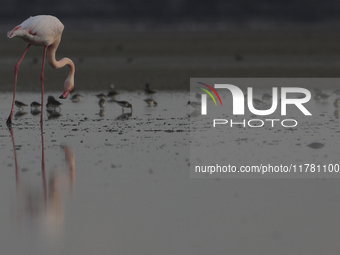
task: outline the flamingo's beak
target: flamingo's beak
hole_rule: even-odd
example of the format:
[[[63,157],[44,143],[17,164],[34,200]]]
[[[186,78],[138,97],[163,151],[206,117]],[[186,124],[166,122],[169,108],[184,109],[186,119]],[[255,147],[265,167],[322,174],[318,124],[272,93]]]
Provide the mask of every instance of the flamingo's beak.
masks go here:
[[[66,99],[70,91],[66,91],[58,98],[62,99]]]

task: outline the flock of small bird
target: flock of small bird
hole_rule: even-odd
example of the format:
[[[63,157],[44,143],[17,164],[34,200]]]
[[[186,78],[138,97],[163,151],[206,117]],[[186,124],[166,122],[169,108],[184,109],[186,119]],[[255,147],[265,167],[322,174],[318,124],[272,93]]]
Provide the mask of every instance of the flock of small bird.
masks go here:
[[[124,109],[126,108],[130,108],[132,114],[133,109],[132,104],[127,101],[120,101],[116,100],[116,96],[120,94],[119,92],[114,89],[114,84],[110,84],[109,87],[110,87],[110,91],[106,94],[101,93],[96,95],[97,98],[99,98],[99,102],[98,103],[101,110],[105,109],[106,101],[110,102],[114,102],[118,104],[118,105],[122,107],[122,113],[124,113]],[[144,100],[148,105],[149,106],[153,106],[151,107],[157,106],[157,102],[153,99],[152,100],[152,95],[157,92],[151,89],[149,84],[147,83],[146,82],[144,91],[145,93],[148,97]]]
[[[107,101],[116,103],[122,107],[122,114],[125,108],[130,108],[132,113],[133,109],[132,104],[126,101],[120,101],[116,100],[116,96],[120,94],[119,92],[114,89],[114,84],[109,84],[110,90],[107,94],[101,93],[96,95],[97,98],[99,98],[100,116],[104,115],[104,109]],[[62,104],[52,96],[49,96],[47,100],[46,109],[49,115],[49,118],[57,117],[60,116],[60,107]],[[145,86],[144,91],[147,96],[144,100],[148,106],[153,107],[157,106],[157,102],[152,98],[152,95],[157,92],[151,89],[149,83],[146,83]],[[262,95],[262,100],[254,98],[253,101],[254,106],[260,108],[264,108],[268,106],[272,99],[272,95],[266,93]],[[313,96],[314,100],[318,102],[326,102],[330,96],[330,95],[324,93],[319,89],[315,87]],[[39,108],[41,104],[35,101],[30,104],[31,108],[31,114],[36,115],[40,113]],[[333,104],[336,109],[340,111],[340,89],[333,91],[333,93],[337,96]],[[28,106],[28,105],[19,101],[15,101],[16,108],[17,106],[19,110],[18,115],[23,115],[23,108]],[[80,101],[83,96],[80,94],[73,94],[71,98],[72,102],[76,103]],[[190,105],[197,110],[201,107],[201,103],[194,101],[188,101],[187,105]],[[195,97],[200,98],[200,93]]]
[[[318,88],[314,88],[314,100],[315,100],[319,102],[325,102],[329,100],[330,95],[324,93]],[[340,108],[340,89],[336,89],[338,90],[333,91],[333,95],[334,94],[336,95],[335,102],[334,100],[333,105],[336,109]]]
[[[52,96],[49,96],[47,100],[46,109],[48,115],[48,119],[50,119],[57,118],[61,116],[60,112],[61,108],[60,107],[62,104]],[[22,102],[16,100],[15,103],[16,107],[18,107],[19,111],[17,112],[15,116],[18,117],[22,116],[26,114],[27,113],[23,111],[25,106],[26,108],[28,105]],[[42,112],[38,109],[41,107],[41,104],[35,101],[30,104],[31,110],[31,114],[35,116],[36,115],[40,114]]]
[[[99,98],[99,103],[100,111],[99,115],[102,116],[104,115],[104,109],[107,101],[116,103],[122,107],[122,114],[125,108],[130,108],[131,110],[130,114],[133,112],[132,104],[126,101],[120,101],[116,100],[116,96],[120,94],[119,92],[114,89],[114,84],[109,84],[110,90],[107,94],[101,93],[96,95],[97,98]],[[62,103],[54,98],[53,96],[49,96],[47,100],[46,109],[49,119],[59,117]],[[151,89],[149,83],[146,83],[144,91],[147,96],[144,100],[148,106],[153,107],[157,106],[157,102],[152,98],[152,95],[157,92]],[[36,115],[42,112],[38,109],[41,107],[41,104],[35,101],[30,104],[31,110],[31,114]],[[27,107],[28,105],[22,102],[15,100],[15,104],[19,111],[16,116],[27,114],[23,111],[24,107]],[[77,93],[75,94],[71,92],[72,96],[71,98],[72,102],[76,103],[80,101],[83,96]]]

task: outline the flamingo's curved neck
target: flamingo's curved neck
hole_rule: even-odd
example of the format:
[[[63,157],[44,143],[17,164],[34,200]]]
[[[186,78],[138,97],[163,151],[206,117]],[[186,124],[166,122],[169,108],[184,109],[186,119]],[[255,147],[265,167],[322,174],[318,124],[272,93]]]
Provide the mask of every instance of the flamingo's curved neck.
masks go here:
[[[52,44],[47,48],[47,58],[49,63],[53,68],[57,69],[66,66],[64,65],[68,65],[69,69],[69,73],[64,85],[64,92],[61,98],[66,98],[69,92],[73,89],[74,85],[75,66],[72,60],[66,57],[61,59],[62,60],[57,61],[55,57],[56,51],[60,43],[61,39],[62,38],[59,38]]]

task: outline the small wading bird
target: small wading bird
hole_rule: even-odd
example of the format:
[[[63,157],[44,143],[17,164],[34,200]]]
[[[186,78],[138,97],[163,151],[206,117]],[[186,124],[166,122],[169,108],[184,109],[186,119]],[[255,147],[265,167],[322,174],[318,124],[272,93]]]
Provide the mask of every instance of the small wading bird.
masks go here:
[[[102,93],[101,94],[97,94],[96,97],[100,99],[102,98],[106,98],[106,95]]]
[[[120,94],[119,92],[115,90],[115,85],[113,84],[109,84],[110,90],[107,94],[106,96],[109,100],[110,102],[114,102],[116,98],[116,96]]]
[[[48,101],[46,105],[46,106],[49,110],[53,109],[55,111],[56,108],[59,108],[60,111],[60,106],[63,104],[61,103],[52,96],[49,96],[47,101]]]
[[[119,94],[119,92],[115,90],[115,85],[113,84],[109,84],[110,90],[107,95],[109,97],[113,97]]]
[[[83,96],[79,94],[74,94],[71,98],[72,102],[74,102],[75,103],[80,101],[80,100]]]
[[[258,99],[254,98],[253,101],[253,106],[255,106],[262,109],[263,108],[269,107],[268,106],[268,104]]]
[[[74,86],[74,82],[75,66],[72,60],[68,58],[63,58],[59,61],[56,61],[55,54],[61,40],[61,36],[64,28],[64,25],[55,17],[47,15],[37,15],[39,16],[30,17],[21,24],[17,26],[11,31],[9,31],[7,35],[9,38],[18,37],[22,39],[29,44],[15,67],[15,76],[13,98],[11,111],[7,121],[8,125],[12,123],[13,111],[16,89],[19,67],[26,53],[31,45],[44,47],[42,69],[40,78],[41,82],[41,107],[43,107],[44,91],[44,73],[45,59],[47,58],[50,65],[56,69],[68,65],[69,69],[69,73],[64,85],[64,91],[60,98],[65,99],[73,88]],[[41,109],[41,116],[40,123],[43,123],[43,109]]]
[[[201,107],[201,103],[200,102],[196,102],[188,101],[187,105],[189,105],[196,109],[202,108]]]
[[[105,106],[105,105],[106,102],[104,98],[101,98],[98,104],[99,104],[99,105],[102,110]]]
[[[15,105],[20,109],[18,110],[23,110],[23,107],[29,106],[28,105],[19,101],[15,101]]]
[[[145,89],[144,90],[146,94],[147,95],[151,95],[155,93],[156,93],[156,92],[150,89],[150,84],[148,83],[145,84]]]
[[[157,106],[157,102],[155,100],[151,99],[144,99],[144,100],[148,105],[149,107],[153,107]]]
[[[122,112],[124,112],[124,108],[130,108],[132,113],[132,106],[129,102],[125,101],[113,101],[115,102],[122,107]]]
[[[340,108],[340,99],[337,98],[334,102],[333,104],[335,108]]]
[[[112,91],[108,92],[107,97],[113,100],[114,100],[114,98],[120,93],[115,90]]]
[[[38,109],[41,105],[41,104],[35,101],[30,104],[31,108],[31,113],[34,117],[35,116],[41,113],[42,112]]]
[[[320,100],[324,102],[326,102],[330,96],[331,95],[329,95],[322,93],[317,93],[314,97],[314,98],[316,101],[320,101]]]
[[[263,93],[262,100],[262,101],[266,102],[270,102],[272,100],[272,96],[266,93],[264,95]]]
[[[30,104],[31,108],[35,108],[36,109],[41,106],[41,104],[35,101]]]

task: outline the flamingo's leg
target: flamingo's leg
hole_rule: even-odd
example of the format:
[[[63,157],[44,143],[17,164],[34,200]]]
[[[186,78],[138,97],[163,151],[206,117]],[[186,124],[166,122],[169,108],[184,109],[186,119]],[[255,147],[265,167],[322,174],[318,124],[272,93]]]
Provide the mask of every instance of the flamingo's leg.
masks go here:
[[[28,45],[22,56],[19,61],[15,67],[15,75],[14,90],[13,95],[12,106],[10,114],[6,122],[7,124],[11,124],[12,123],[12,119],[14,107],[15,97],[16,91],[17,79],[19,68],[20,65],[30,46],[30,44],[28,44]]]
[[[40,78],[41,80],[41,116],[40,123],[43,123],[43,113],[44,97],[44,80],[45,82],[44,74],[45,62],[46,56],[47,46],[44,46],[43,60],[42,65],[42,69]]]

